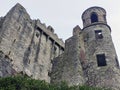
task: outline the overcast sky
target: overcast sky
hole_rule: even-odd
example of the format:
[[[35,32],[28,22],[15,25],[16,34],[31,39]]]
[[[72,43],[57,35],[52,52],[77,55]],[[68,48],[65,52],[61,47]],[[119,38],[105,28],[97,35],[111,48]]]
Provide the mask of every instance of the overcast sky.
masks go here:
[[[47,26],[50,25],[55,29],[55,33],[57,33],[59,37],[65,40],[70,37],[72,36],[72,29],[77,25],[78,25],[82,28],[83,27],[82,23],[81,16],[84,10],[85,10],[90,7],[95,6],[103,7],[107,12],[107,21],[109,26],[111,27],[112,31],[112,35],[113,41],[120,61],[120,0],[0,0],[0,16],[4,16],[16,3],[19,3],[26,8],[27,12],[28,12],[32,19],[40,19],[41,22],[46,24]]]

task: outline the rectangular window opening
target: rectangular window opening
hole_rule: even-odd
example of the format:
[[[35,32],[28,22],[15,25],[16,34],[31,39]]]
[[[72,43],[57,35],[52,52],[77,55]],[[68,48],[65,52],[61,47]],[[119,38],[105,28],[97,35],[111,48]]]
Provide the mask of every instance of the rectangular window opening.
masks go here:
[[[98,39],[102,39],[103,38],[102,31],[103,30],[96,30],[95,33],[95,38]]]
[[[108,65],[107,64],[106,61],[105,54],[100,54],[96,55],[97,59],[97,63],[99,67],[104,66]]]

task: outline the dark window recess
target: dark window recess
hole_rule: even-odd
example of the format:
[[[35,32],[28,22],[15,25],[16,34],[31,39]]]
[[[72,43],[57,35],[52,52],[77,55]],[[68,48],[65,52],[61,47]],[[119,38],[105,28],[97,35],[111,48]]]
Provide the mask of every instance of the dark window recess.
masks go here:
[[[117,58],[115,58],[116,62],[116,66],[119,67],[119,62]]]
[[[28,47],[28,51],[31,51],[31,49],[32,48]]]
[[[102,39],[103,38],[102,31],[103,30],[96,30],[95,33],[95,38],[98,39]]]
[[[55,45],[53,48],[53,54],[56,54],[57,47]]]
[[[97,14],[93,12],[91,15],[91,23],[98,22],[98,15]]]
[[[38,38],[39,37],[39,33],[37,31],[36,33],[36,37]]]
[[[48,76],[51,76],[51,72],[48,72]]]
[[[106,62],[105,54],[99,54],[95,57],[97,57],[97,62],[98,66],[106,66],[107,65]]]

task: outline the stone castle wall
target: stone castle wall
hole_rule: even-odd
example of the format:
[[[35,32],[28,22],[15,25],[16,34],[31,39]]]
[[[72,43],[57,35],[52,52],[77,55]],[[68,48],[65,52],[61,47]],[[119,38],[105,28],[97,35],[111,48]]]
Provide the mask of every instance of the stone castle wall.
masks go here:
[[[47,26],[39,21],[41,20],[32,20],[24,8],[20,4],[16,4],[7,14],[5,17],[1,17],[0,20],[0,77],[4,77],[12,75],[16,75],[21,74],[26,75],[35,79],[45,80],[46,81],[52,83],[60,83],[61,81],[65,81],[67,82],[69,86],[74,85],[86,85],[100,87],[111,88],[114,90],[119,90],[120,88],[119,83],[120,85],[120,72],[117,57],[111,36],[111,30],[106,21],[106,12],[103,8],[97,7],[90,8],[85,11],[82,16],[83,22],[83,29],[82,29],[77,25],[73,30],[73,36],[66,40],[65,43],[60,39],[58,38],[57,34],[54,33],[54,29],[50,26],[46,27]],[[99,64],[97,57],[98,54],[104,54],[105,58],[107,64],[102,66],[97,65]],[[98,30],[99,31],[98,35],[103,35],[102,39],[96,37],[96,32],[94,32]],[[91,16],[93,13],[96,14],[97,20],[96,17],[93,23],[91,17]]]
[[[85,45],[85,51],[86,59],[86,63],[82,65],[85,68],[83,69],[85,74],[83,75],[87,78],[85,79],[86,85],[93,86],[102,87],[113,88],[113,90],[119,89],[119,85],[118,84],[120,79],[119,78],[119,72],[120,72],[118,68],[117,63],[115,59],[117,56],[115,51],[114,46],[112,42],[111,35],[110,35],[111,33],[109,27],[108,27],[105,25],[98,24],[100,25],[95,25],[88,27],[83,30],[84,38],[85,40],[86,38]],[[97,58],[96,56],[100,54],[105,54],[105,57],[107,65],[105,66],[98,66]],[[95,34],[95,30],[102,30],[103,38],[104,39],[96,39]],[[119,79],[116,79],[117,77]],[[116,80],[114,81],[115,78]]]
[[[54,58],[53,63],[52,72],[51,79],[51,83],[60,83],[61,81],[65,81],[69,84],[68,85],[72,86],[70,85],[80,85],[78,84],[82,85],[84,84],[83,73],[82,69],[81,64],[80,52],[79,52],[81,49],[79,41],[80,40],[79,37],[80,29],[78,26],[75,28],[74,35],[65,41],[65,51],[62,56],[60,56],[56,58]]]
[[[87,9],[85,12],[84,12],[82,17],[83,21],[83,25],[85,26],[81,30],[79,26],[76,26],[73,30],[73,36],[65,41],[65,50],[64,54],[60,57],[54,59],[51,78],[52,82],[50,83],[58,83],[61,81],[59,80],[64,81],[64,80],[70,85],[75,85],[82,84],[90,86],[103,87],[109,89],[111,88],[113,90],[120,90],[120,85],[119,87],[120,81],[120,71],[116,53],[112,40],[111,35],[111,28],[107,25],[105,17],[106,15],[106,13],[104,9],[99,7],[95,7]],[[95,18],[91,18],[91,17],[93,13]],[[98,55],[99,57],[99,58],[97,57]],[[62,65],[61,67],[59,66]],[[61,68],[63,69],[58,69]]]
[[[64,42],[60,39],[59,39],[55,33],[49,30],[49,29],[53,30],[50,27],[48,28],[37,20],[31,20],[25,9],[19,4],[18,4],[12,8],[7,14],[4,18],[4,22],[1,23],[1,20],[0,22],[2,27],[1,26],[0,33],[0,51],[4,53],[5,56],[9,57],[10,61],[8,63],[11,67],[15,72],[16,73],[4,73],[3,74],[4,70],[3,68],[0,72],[2,77],[7,75],[20,73],[25,74],[33,78],[38,79],[45,80],[49,82],[50,82],[50,77],[48,76],[48,72],[51,72],[51,60],[64,52]],[[3,63],[1,67],[5,67]],[[6,62],[6,59],[5,60]]]

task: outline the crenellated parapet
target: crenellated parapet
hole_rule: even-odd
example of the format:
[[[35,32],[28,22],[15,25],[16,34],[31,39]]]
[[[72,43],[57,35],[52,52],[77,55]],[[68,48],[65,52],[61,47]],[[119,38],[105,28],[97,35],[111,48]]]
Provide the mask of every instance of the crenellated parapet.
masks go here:
[[[18,2],[6,15],[6,16],[0,18],[0,51],[4,53],[4,56],[0,58],[0,77],[8,76],[9,75],[13,75],[12,72],[13,69],[15,75],[19,74],[24,74],[35,79],[46,80],[44,81],[50,82],[50,78],[49,74],[51,71],[52,63],[51,63],[54,58],[59,56],[60,55],[64,52],[64,43],[61,38],[60,40],[57,35],[57,34],[54,33],[54,29],[50,26],[46,27],[46,25],[45,24],[40,22],[40,20],[32,20],[27,12],[23,6],[21,6]],[[3,57],[5,56],[10,58],[8,65],[6,64],[8,66],[2,65],[7,62],[7,59]],[[4,69],[4,67],[10,68],[8,70]],[[5,71],[10,71],[5,73],[4,74]],[[6,61],[4,62],[2,64],[2,61]]]
[[[53,30],[52,26],[48,26],[48,27],[44,24],[39,21],[41,20],[35,20],[35,29],[39,30],[40,31],[41,31],[47,35],[45,36],[47,36],[51,39],[58,45],[62,48],[64,49],[64,43],[62,39],[58,38],[57,34],[55,33],[54,32],[54,28]]]
[[[62,82],[60,81],[65,81],[67,82],[69,86],[76,85],[86,85],[96,87],[103,87],[107,89],[111,88],[111,90],[120,90],[120,73],[119,64],[117,56],[111,36],[111,30],[109,26],[107,24],[106,16],[106,12],[103,8],[99,7],[92,7],[87,9],[82,15],[83,24],[83,28],[81,29],[78,25],[73,28],[73,35],[69,38],[64,43],[62,39],[60,39],[54,31],[55,31],[53,27],[51,26],[47,26],[43,23],[40,22],[40,20],[32,20],[27,12],[23,6],[22,6],[18,3],[8,12],[6,16],[2,17],[0,17],[0,77],[4,77],[14,75],[20,75],[18,74],[26,75],[30,77],[35,79],[44,80],[50,83],[54,83],[56,84]]]

